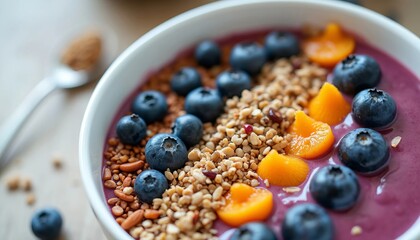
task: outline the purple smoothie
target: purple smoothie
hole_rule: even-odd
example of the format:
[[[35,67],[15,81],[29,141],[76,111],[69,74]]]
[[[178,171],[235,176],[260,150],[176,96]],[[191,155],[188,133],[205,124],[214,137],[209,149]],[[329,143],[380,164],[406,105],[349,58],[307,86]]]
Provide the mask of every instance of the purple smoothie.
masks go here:
[[[416,186],[420,169],[420,148],[416,148],[417,138],[420,134],[420,130],[417,126],[417,122],[420,117],[417,99],[420,92],[420,82],[415,75],[390,56],[358,39],[355,53],[366,54],[376,59],[382,69],[382,78],[378,88],[386,91],[396,100],[398,111],[397,119],[390,128],[381,132],[389,144],[394,137],[401,136],[402,140],[396,148],[391,148],[391,157],[389,167],[378,176],[368,177],[358,175],[361,188],[360,196],[356,205],[348,211],[342,212],[327,211],[333,220],[335,231],[335,239],[343,240],[350,239],[395,239],[406,231],[420,216],[420,192]],[[272,186],[268,188],[273,194],[275,205],[271,216],[266,222],[280,236],[280,227],[286,210],[296,204],[307,202],[314,202],[309,192],[309,182],[311,177],[319,168],[328,164],[340,164],[335,148],[329,154],[319,159],[305,161],[310,165],[311,173],[307,180],[300,187],[302,191],[295,193],[285,193],[281,187]],[[353,122],[350,113],[344,122],[334,127],[335,145],[348,132],[360,126]],[[243,40],[260,39],[266,35],[268,31],[258,31],[253,33],[241,34],[219,40],[220,44],[231,44]],[[108,132],[107,139],[115,136],[115,125],[119,118],[127,113],[132,100],[139,90],[129,96],[116,115]],[[218,231],[221,239],[227,239],[233,229],[217,219],[214,226]],[[353,236],[350,230],[355,226],[360,226],[363,232],[359,235]],[[115,197],[112,190],[104,189],[106,199]],[[191,49],[182,53],[182,55],[191,54]]]

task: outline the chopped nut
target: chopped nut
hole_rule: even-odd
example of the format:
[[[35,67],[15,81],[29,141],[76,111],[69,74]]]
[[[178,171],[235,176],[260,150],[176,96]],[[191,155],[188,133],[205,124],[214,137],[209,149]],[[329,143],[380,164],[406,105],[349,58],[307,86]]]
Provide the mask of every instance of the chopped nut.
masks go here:
[[[351,235],[355,236],[358,235],[362,234],[362,228],[360,226],[356,225],[357,226],[353,226],[351,230]]]
[[[286,187],[282,188],[283,191],[287,193],[295,193],[301,191],[301,188],[297,187]]]
[[[402,138],[401,136],[396,136],[398,137],[394,137],[391,141],[391,146],[394,148],[396,148],[399,144],[400,143]]]

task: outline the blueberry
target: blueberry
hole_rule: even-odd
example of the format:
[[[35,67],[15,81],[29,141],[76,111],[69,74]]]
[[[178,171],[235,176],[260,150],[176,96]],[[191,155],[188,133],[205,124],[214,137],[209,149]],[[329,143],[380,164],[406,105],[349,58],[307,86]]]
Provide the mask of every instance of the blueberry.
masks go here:
[[[190,67],[186,67],[182,68],[172,76],[171,81],[171,86],[172,90],[178,94],[178,95],[185,96],[191,91],[194,89],[202,86],[201,77],[200,73],[194,68]]]
[[[368,88],[372,88],[378,85],[380,81],[381,77],[381,70],[379,64],[372,58],[366,55],[350,55],[334,67],[333,74],[332,83],[342,92],[353,95],[362,90]]]
[[[162,171],[166,171],[168,168],[172,171],[176,170],[184,166],[184,165],[187,160],[187,150],[185,145],[182,140],[178,137],[172,134],[161,133],[152,137],[147,143],[145,149],[145,154],[146,160],[150,167],[157,170]]]
[[[268,59],[273,60],[283,58],[288,58],[292,56],[300,54],[300,48],[298,39],[292,34],[287,32],[282,32],[274,31],[267,35],[265,39],[265,48]]]
[[[217,76],[216,81],[217,88],[222,95],[227,97],[230,98],[234,96],[238,96],[240,97],[243,90],[248,89],[248,91],[251,87],[251,79],[249,75],[245,72],[240,70],[228,70],[221,73]]]
[[[184,143],[188,148],[197,144],[198,144],[202,137],[203,133],[203,125],[200,119],[193,115],[189,114],[185,114],[177,118],[172,126],[173,134],[179,137]]]
[[[334,229],[333,224],[331,219],[324,209],[315,204],[309,203],[305,203],[296,205],[291,208],[286,212],[285,217],[282,224],[282,233],[283,239],[292,240],[328,240],[333,239],[334,233]]]
[[[43,240],[49,240],[58,239],[62,226],[63,221],[60,213],[57,209],[53,208],[44,208],[36,211],[33,215],[31,221],[31,227],[34,234],[39,238]]]
[[[329,165],[318,170],[311,180],[309,189],[313,198],[321,205],[326,208],[339,211],[351,208],[357,201],[360,191],[360,186],[357,177],[353,171],[345,166],[337,165]]]
[[[224,109],[223,110],[224,105],[223,100],[220,94],[217,90],[203,87],[201,87],[194,90],[188,94],[185,100],[185,109],[187,113],[197,116],[202,122],[212,122],[216,120],[220,116]]]
[[[221,51],[219,45],[213,41],[209,40],[206,40],[200,43],[199,43],[195,49],[195,58],[199,65],[200,65],[206,68],[210,68],[217,65],[220,65],[221,61]]]
[[[396,104],[393,98],[386,92],[382,90],[372,89],[367,89],[358,93],[354,98],[352,104],[352,116],[355,121],[359,124],[364,127],[373,128],[384,128],[389,126],[394,120],[396,118],[397,110]]]
[[[338,156],[342,163],[356,172],[367,175],[373,175],[378,173],[388,165],[389,161],[389,148],[387,142],[380,133],[374,130],[366,128],[360,128],[352,131],[345,135],[341,140],[338,146]]]
[[[231,51],[230,58],[230,63],[233,69],[238,70],[242,70],[253,76],[259,73],[266,61],[266,56],[264,48],[255,42],[243,42],[235,45]]]
[[[118,122],[116,127],[116,131],[117,135],[121,141],[121,142],[125,144],[136,145],[146,136],[147,128],[146,124],[143,119],[141,119],[138,115],[134,114],[130,114],[132,115],[123,116]]]
[[[141,172],[136,178],[134,186],[134,190],[137,196],[141,201],[145,203],[151,204],[153,203],[153,199],[162,197],[162,195],[169,186],[166,178],[161,172],[152,169],[148,169]]]
[[[229,239],[232,240],[277,240],[277,238],[272,229],[265,224],[261,222],[251,222],[241,226],[234,231],[232,235]]]
[[[161,93],[157,91],[152,90],[148,90],[140,93],[133,101],[131,107],[131,111],[136,114],[140,116],[147,124],[158,121],[162,120],[165,116],[167,112],[168,107],[165,96]]]

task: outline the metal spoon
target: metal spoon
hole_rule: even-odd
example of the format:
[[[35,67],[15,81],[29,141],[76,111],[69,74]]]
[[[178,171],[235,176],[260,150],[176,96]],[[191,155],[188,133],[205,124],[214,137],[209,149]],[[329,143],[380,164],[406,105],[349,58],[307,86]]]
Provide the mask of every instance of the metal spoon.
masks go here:
[[[13,112],[0,128],[0,169],[9,162],[6,156],[7,152],[11,143],[27,119],[33,112],[38,105],[51,93],[55,90],[60,89],[72,89],[86,84],[97,77],[99,71],[98,70],[100,59],[98,59],[97,63],[87,70],[76,70],[60,62],[54,69],[51,74],[38,83],[35,87],[23,101],[21,105]]]

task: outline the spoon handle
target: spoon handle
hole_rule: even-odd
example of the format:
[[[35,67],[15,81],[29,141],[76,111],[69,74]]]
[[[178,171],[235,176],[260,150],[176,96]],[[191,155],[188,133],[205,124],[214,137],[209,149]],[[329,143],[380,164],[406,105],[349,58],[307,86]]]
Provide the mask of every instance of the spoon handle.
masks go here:
[[[23,101],[19,107],[8,117],[0,127],[0,171],[6,165],[9,160],[6,156],[10,145],[13,140],[20,130],[27,119],[38,105],[54,90],[56,89],[56,85],[49,78],[45,78],[35,86],[35,87]]]

